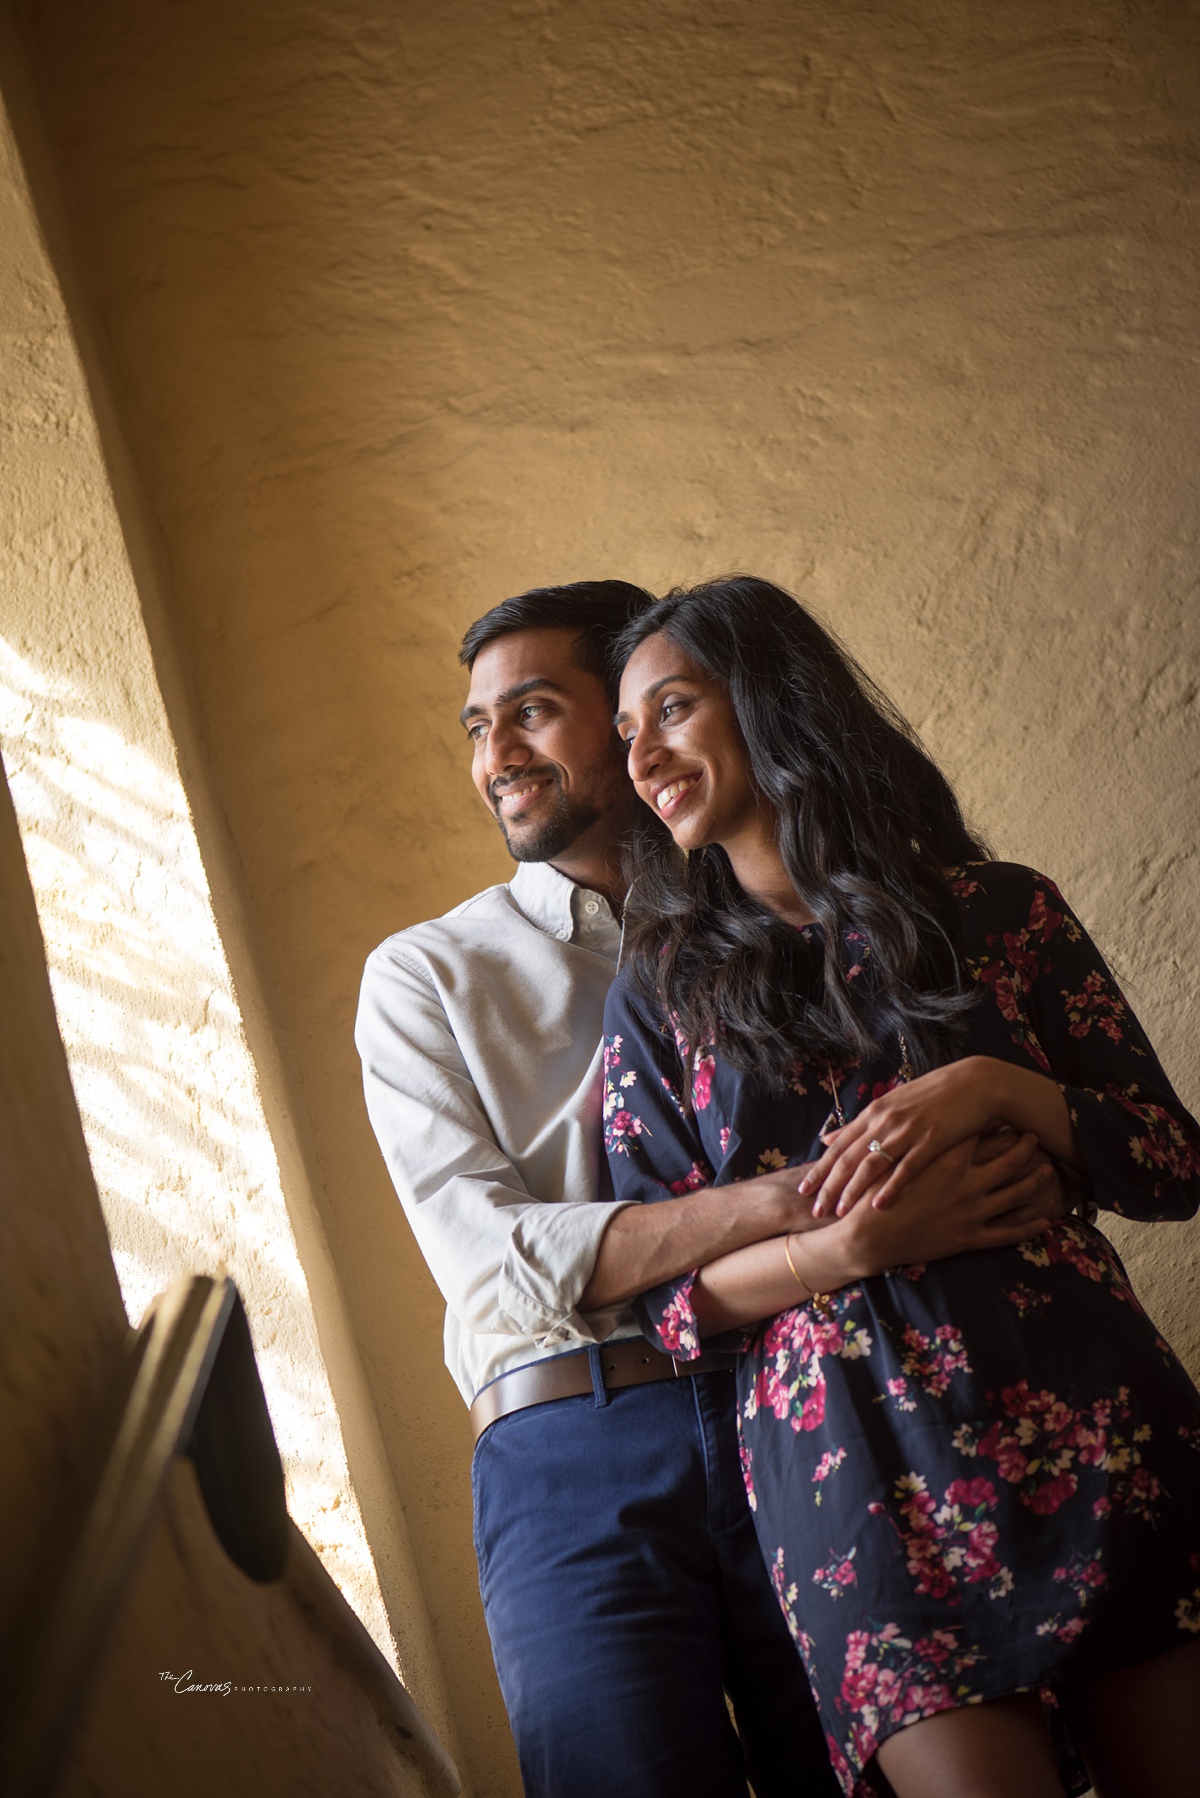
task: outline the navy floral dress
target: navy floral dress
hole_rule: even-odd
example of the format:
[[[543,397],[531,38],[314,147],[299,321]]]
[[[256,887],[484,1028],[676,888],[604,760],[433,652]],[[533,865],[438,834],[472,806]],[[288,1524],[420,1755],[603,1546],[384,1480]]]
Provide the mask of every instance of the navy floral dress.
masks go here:
[[[739,1333],[739,1422],[745,1478],[763,1551],[820,1709],[832,1762],[848,1795],[872,1791],[864,1770],[880,1743],[899,1728],[945,1709],[1033,1689],[1053,1708],[1056,1687],[1167,1651],[1200,1634],[1200,1397],[1134,1296],[1116,1251],[1092,1224],[1072,1217],[1032,1242],[892,1270]],[[953,871],[967,968],[982,990],[963,1048],[1050,1074],[1065,1092],[1097,1206],[1143,1220],[1189,1218],[1200,1200],[1200,1137],[1097,951],[1052,882],[1016,864],[983,863]],[[847,1118],[897,1082],[899,1056],[832,1067],[820,1056],[797,1066],[791,1092],[775,1096],[723,1062],[714,1044],[687,1045],[619,976],[606,1011],[605,1137],[617,1196],[647,1203],[815,1159],[835,1086]],[[677,1358],[700,1352],[688,1276],[639,1300],[646,1334]],[[847,933],[848,966],[869,963],[869,945]],[[693,1087],[690,1113],[679,1098],[685,1067]],[[1072,1791],[1088,1783],[1064,1761]]]

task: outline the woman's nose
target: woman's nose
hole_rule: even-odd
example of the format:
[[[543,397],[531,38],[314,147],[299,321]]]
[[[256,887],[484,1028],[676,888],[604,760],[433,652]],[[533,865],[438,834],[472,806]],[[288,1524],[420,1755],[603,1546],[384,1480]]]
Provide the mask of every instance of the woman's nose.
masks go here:
[[[661,740],[651,728],[637,731],[630,748],[628,765],[630,777],[636,784],[649,778],[665,759],[666,752]]]

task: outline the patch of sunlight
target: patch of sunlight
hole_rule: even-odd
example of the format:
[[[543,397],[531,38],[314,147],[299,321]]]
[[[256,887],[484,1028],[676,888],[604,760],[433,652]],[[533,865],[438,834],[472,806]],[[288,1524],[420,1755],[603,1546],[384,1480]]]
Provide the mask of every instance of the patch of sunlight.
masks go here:
[[[263,1383],[284,1465],[292,1514],[394,1665],[394,1647],[345,1459],[343,1442],[265,1119],[185,794],[158,719],[163,746],[156,759],[99,716],[81,679],[44,672],[0,637],[0,737],[40,917],[57,1012],[127,1311],[135,1323],[155,1294],[181,1273],[201,1271],[234,1277],[246,1303]]]

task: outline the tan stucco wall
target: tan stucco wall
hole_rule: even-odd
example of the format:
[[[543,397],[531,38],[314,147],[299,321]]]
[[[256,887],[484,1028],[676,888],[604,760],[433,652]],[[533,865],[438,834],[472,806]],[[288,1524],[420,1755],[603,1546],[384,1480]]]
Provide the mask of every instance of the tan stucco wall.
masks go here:
[[[292,1579],[257,1585],[235,1568],[212,1532],[191,1462],[176,1463],[142,1561],[122,1585],[120,1610],[92,1668],[82,1698],[56,1720],[69,1748],[61,1790],[72,1798],[201,1798],[218,1790],[232,1798],[354,1792],[368,1798],[419,1798],[431,1790],[404,1743],[385,1736],[375,1704],[348,1666],[341,1620],[337,1637],[310,1625],[304,1586]],[[0,771],[0,1274],[0,1713],[0,1739],[11,1749],[8,1709],[30,1669],[30,1636],[44,1619],[49,1581],[61,1573],[71,1517],[94,1449],[94,1432],[120,1368],[128,1327],[62,1040],[16,814]],[[169,1671],[188,1683],[231,1683],[229,1696],[191,1693],[160,1677]],[[62,1667],[51,1661],[42,1676],[61,1679]]]
[[[1000,849],[1053,872],[1113,955],[1185,1096],[1197,1102],[1197,531],[1196,12],[1173,4],[1015,0],[1001,8],[907,0],[883,8],[776,0],[587,0],[401,8],[379,0],[27,3],[22,7],[90,308],[143,494],[167,549],[164,613],[220,815],[234,846],[265,1001],[310,1146],[314,1189],[385,1431],[478,1791],[514,1790],[473,1587],[465,1421],[439,1359],[440,1306],[400,1218],[362,1114],[350,1029],[360,961],[379,937],[506,873],[505,856],[467,790],[453,649],[465,622],[500,595],[536,582],[612,573],[658,585],[739,565],[777,577],[822,609],[925,732]],[[1167,1331],[1200,1366],[1196,1231],[1124,1232],[1142,1292]]]
[[[445,1707],[409,1544],[383,1456],[359,1427],[354,1480],[322,1343],[339,1365],[341,1395],[363,1377],[346,1327],[335,1275],[282,1107],[274,1106],[283,1155],[277,1153],[245,1031],[147,638],[140,600],[64,299],[47,254],[6,115],[0,112],[0,416],[3,420],[3,479],[0,483],[0,738],[38,907],[58,1016],[126,1308],[135,1323],[152,1297],[182,1273],[202,1271],[235,1277],[245,1301],[286,1475],[290,1510],[382,1648],[443,1725]],[[0,73],[6,93],[20,95],[20,51],[0,33]],[[364,1483],[378,1487],[369,1543],[358,1500]],[[286,1197],[280,1159],[290,1160]]]

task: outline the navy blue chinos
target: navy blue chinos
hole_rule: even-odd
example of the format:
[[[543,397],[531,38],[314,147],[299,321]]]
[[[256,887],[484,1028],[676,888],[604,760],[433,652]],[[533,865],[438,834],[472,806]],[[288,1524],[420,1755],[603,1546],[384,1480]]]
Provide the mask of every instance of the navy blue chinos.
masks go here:
[[[758,1798],[839,1798],[806,1678],[761,1556],[740,1473],[732,1373],[714,1373],[545,1403],[499,1418],[477,1444],[472,1472],[481,1591],[499,1679],[515,1737],[527,1798],[746,1798],[748,1780]],[[736,1733],[729,1719],[727,1692],[738,1720]]]

